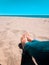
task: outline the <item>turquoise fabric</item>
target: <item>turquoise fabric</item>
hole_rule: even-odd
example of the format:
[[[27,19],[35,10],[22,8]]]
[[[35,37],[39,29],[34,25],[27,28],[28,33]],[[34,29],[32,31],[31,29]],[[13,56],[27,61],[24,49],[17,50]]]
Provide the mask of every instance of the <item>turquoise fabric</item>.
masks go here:
[[[31,56],[36,56],[40,54],[41,53],[47,52],[45,53],[49,52],[49,41],[42,41],[34,40],[31,42],[27,42],[24,47],[24,50],[28,52]]]

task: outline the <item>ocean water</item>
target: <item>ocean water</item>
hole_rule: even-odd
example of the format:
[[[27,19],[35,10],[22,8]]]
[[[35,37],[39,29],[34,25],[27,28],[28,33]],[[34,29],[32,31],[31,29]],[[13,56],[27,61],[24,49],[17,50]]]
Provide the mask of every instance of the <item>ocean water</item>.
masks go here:
[[[40,15],[45,14],[43,15],[48,15],[49,13],[49,0],[0,0],[0,15],[38,15],[36,14]]]

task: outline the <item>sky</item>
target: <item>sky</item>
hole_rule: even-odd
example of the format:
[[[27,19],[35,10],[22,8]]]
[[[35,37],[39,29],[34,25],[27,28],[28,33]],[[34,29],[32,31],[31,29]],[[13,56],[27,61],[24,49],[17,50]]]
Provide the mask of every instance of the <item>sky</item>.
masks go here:
[[[43,15],[41,14],[46,15],[44,14],[48,15],[49,13],[49,0],[0,0],[0,15]]]

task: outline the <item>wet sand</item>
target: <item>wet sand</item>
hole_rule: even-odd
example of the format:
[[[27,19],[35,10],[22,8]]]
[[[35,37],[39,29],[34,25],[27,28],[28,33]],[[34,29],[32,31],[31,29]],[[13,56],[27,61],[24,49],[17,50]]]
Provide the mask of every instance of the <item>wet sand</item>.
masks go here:
[[[0,64],[5,65],[20,65],[21,63],[21,58],[22,50],[19,49],[18,45],[20,41],[20,38],[23,33],[27,31],[31,33],[33,37],[33,35],[34,35],[36,39],[43,40],[49,40],[49,19],[47,18],[31,18],[19,17],[21,18],[17,17],[0,17]]]

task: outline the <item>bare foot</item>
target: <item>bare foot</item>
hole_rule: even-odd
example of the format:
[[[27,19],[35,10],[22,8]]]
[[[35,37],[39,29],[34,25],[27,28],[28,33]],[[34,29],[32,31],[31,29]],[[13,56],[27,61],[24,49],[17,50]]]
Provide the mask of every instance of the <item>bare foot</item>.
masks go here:
[[[30,42],[35,39],[33,38],[35,37],[32,37],[30,33],[26,32],[26,36],[28,41]]]
[[[34,40],[34,38],[32,38],[30,34],[27,32],[23,34],[21,38],[21,43],[24,48],[25,43],[29,41],[30,43],[33,39]]]
[[[28,42],[27,39],[26,34],[23,34],[21,38],[21,43],[24,48],[25,43]]]

